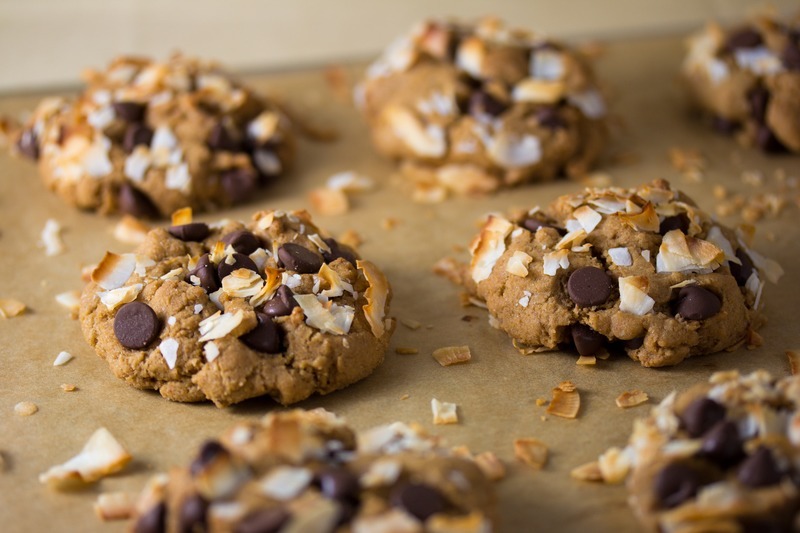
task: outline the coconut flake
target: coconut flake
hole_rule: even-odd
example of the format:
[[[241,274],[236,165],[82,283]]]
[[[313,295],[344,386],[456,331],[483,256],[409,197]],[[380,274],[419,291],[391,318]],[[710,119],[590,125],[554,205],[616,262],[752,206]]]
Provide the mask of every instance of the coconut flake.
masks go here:
[[[356,265],[364,274],[369,286],[366,290],[364,295],[367,302],[363,307],[365,317],[370,325],[373,335],[378,338],[382,337],[386,329],[384,324],[385,310],[389,294],[389,284],[384,274],[375,265],[368,261],[361,260],[357,260]]]
[[[138,145],[131,154],[126,157],[123,170],[126,177],[136,182],[142,182],[147,171],[152,163],[152,157],[149,150],[146,146]]]
[[[538,470],[542,469],[546,463],[548,458],[548,448],[543,442],[535,438],[518,438],[513,441],[513,445],[515,457],[521,462]]]
[[[555,251],[544,254],[543,261],[543,274],[550,276],[555,276],[559,268],[566,269],[570,266],[569,257],[569,250],[565,249]]]
[[[39,481],[54,488],[67,488],[77,483],[90,483],[98,480],[106,475],[118,472],[133,458],[125,449],[111,434],[106,428],[101,428],[95,431],[79,454],[62,464],[53,467],[39,476]]]
[[[339,190],[346,192],[363,192],[374,188],[374,181],[370,178],[352,171],[343,171],[330,176],[327,180],[326,185],[328,189]]]
[[[399,477],[402,470],[402,465],[397,461],[392,459],[385,458],[377,460],[371,464],[368,471],[361,476],[360,481],[361,487],[370,488],[384,486],[393,484]]]
[[[602,215],[588,206],[584,205],[574,211],[572,215],[579,223],[581,227],[585,230],[587,234],[591,233],[602,220]]]
[[[642,276],[619,277],[620,305],[620,311],[631,313],[640,316],[647,314],[652,310],[655,302],[647,293],[649,289],[649,282],[647,278]]]
[[[433,124],[424,124],[406,109],[398,106],[387,107],[383,114],[383,118],[390,126],[397,137],[411,150],[420,157],[441,157],[446,153],[447,145],[444,129],[440,126]]]
[[[775,74],[783,70],[781,60],[767,47],[763,45],[751,48],[739,48],[734,51],[734,57],[737,64],[740,68],[750,71],[758,75],[770,75]]]
[[[234,313],[222,313],[219,311],[200,322],[199,327],[199,331],[201,335],[199,341],[204,342],[224,337],[232,332],[236,327],[240,325],[244,317],[242,310],[238,310]]]
[[[620,266],[626,267],[632,265],[632,259],[631,255],[629,251],[626,247],[619,247],[615,248],[612,248],[608,250],[609,255],[613,264]]]
[[[205,343],[203,348],[204,354],[206,361],[210,363],[218,357],[220,353],[220,350],[216,343],[212,341]]]
[[[454,403],[442,402],[434,398],[431,401],[431,407],[433,415],[433,423],[437,425],[458,424],[457,405]]]
[[[658,272],[711,271],[717,268],[724,259],[724,252],[711,242],[687,236],[680,230],[673,230],[664,235],[656,260],[656,267]]]
[[[573,93],[568,96],[568,101],[580,109],[584,115],[591,119],[598,119],[603,117],[606,113],[606,107],[605,102],[601,94],[596,89],[591,89],[578,93]]]
[[[519,277],[526,278],[529,272],[528,267],[533,258],[528,254],[522,251],[515,251],[506,263],[506,272]]]
[[[524,290],[523,293],[523,297],[519,299],[518,304],[524,308],[527,308],[530,302],[530,301],[532,294],[530,291]]]
[[[179,342],[172,338],[166,338],[159,344],[158,348],[169,368],[174,370],[178,355]]]
[[[64,251],[64,245],[61,239],[60,234],[62,229],[59,223],[54,219],[48,219],[41,233],[41,239],[40,243],[45,249],[45,254],[48,256],[54,256],[60,254]]]
[[[56,302],[69,310],[74,313],[77,312],[80,306],[80,292],[76,290],[56,294],[55,298]]]
[[[97,294],[102,303],[110,310],[114,310],[124,304],[134,301],[141,291],[143,287],[143,283],[137,283],[129,286],[125,286],[107,291],[100,291]]]
[[[775,261],[765,257],[754,250],[747,249],[747,253],[757,268],[762,271],[767,279],[772,283],[777,283],[784,273],[783,268]]]
[[[503,166],[509,168],[520,168],[536,164],[541,160],[542,154],[541,142],[537,137],[527,134],[517,138],[506,135],[499,136],[491,143],[488,150],[489,155],[494,161]]]
[[[514,228],[513,224],[505,219],[491,215],[478,236],[471,244],[471,250],[472,258],[470,268],[473,280],[477,283],[489,277],[496,263],[505,251],[505,239]]]
[[[258,273],[246,268],[242,268],[233,271],[222,279],[222,289],[225,294],[232,297],[240,297],[245,298],[257,295],[264,286],[264,281]]]
[[[23,302],[12,298],[0,298],[0,318],[6,319],[18,316],[22,314],[26,311],[27,307]]]
[[[73,355],[65,351],[61,351],[57,356],[53,362],[53,366],[62,366],[69,362],[69,361],[73,359]]]
[[[109,290],[116,289],[124,285],[135,271],[137,264],[137,258],[135,254],[124,254],[118,255],[111,252],[106,252],[106,254],[91,274],[91,280],[104,289]]]
[[[309,469],[287,466],[277,466],[259,482],[259,486],[264,495],[275,500],[284,501],[290,500],[299,495],[309,484],[313,478],[313,474]]]
[[[707,233],[706,240],[717,246],[717,247],[723,251],[726,260],[737,264],[741,264],[741,260],[737,257],[729,240],[724,235],[718,226],[712,226]]]
[[[354,309],[348,306],[338,306],[332,303],[329,308],[324,307],[319,301],[316,296],[312,294],[299,295],[295,294],[294,299],[302,309],[306,317],[306,324],[323,332],[338,335],[342,335],[348,332],[354,316]]]

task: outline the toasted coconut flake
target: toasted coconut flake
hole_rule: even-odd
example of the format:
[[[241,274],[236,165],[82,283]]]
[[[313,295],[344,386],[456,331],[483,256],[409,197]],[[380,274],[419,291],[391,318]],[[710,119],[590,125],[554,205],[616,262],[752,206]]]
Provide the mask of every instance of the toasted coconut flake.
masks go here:
[[[265,269],[266,280],[257,294],[256,294],[250,299],[250,303],[253,307],[257,307],[269,300],[280,286],[282,282],[282,273],[278,269],[267,267]]]
[[[395,348],[395,353],[399,354],[400,355],[415,355],[419,353],[419,351],[417,348],[405,347],[401,347],[399,346]]]
[[[340,189],[318,188],[312,190],[308,193],[308,197],[313,209],[323,216],[335,216],[344,214],[348,212],[350,208],[349,200],[344,191]]]
[[[694,278],[690,278],[682,281],[676,284],[670,286],[670,289],[675,289],[698,284],[698,280]]]
[[[550,276],[555,276],[559,268],[566,269],[570,267],[569,256],[570,250],[566,249],[562,249],[544,254],[543,259],[543,274]]]
[[[547,462],[548,454],[548,448],[543,442],[535,438],[518,438],[513,441],[514,453],[516,458],[523,463],[536,469],[541,470]]]
[[[469,346],[451,346],[439,348],[433,351],[433,358],[442,366],[449,366],[455,364],[465,363],[471,360],[471,354]]]
[[[35,403],[28,401],[22,401],[15,404],[14,409],[15,414],[19,416],[30,416],[39,411],[38,407]]]
[[[612,248],[608,250],[609,255],[613,264],[617,266],[622,266],[624,267],[631,266],[633,263],[631,255],[629,251],[626,247],[618,247],[616,248]]]
[[[681,272],[685,271],[706,270],[714,271],[725,258],[724,252],[711,242],[687,236],[679,230],[673,230],[665,234],[656,259],[657,272]]]
[[[309,240],[313,242],[318,248],[320,252],[331,252],[330,246],[322,239],[318,233],[314,233],[308,235]]]
[[[400,318],[399,320],[401,324],[411,330],[418,330],[422,326],[421,322],[412,319],[404,318]]]
[[[600,482],[604,480],[597,461],[593,461],[579,466],[572,469],[569,475],[574,479],[581,481]]]
[[[570,249],[581,245],[587,236],[585,229],[579,228],[581,229],[576,229],[566,234],[555,246],[556,250]]]
[[[388,458],[376,460],[369,468],[367,472],[362,475],[360,481],[362,486],[368,488],[389,485],[395,482],[402,471],[402,464],[395,460]]]
[[[497,481],[504,478],[506,474],[506,468],[504,463],[491,451],[487,451],[479,454],[474,457],[474,461],[488,479],[493,481]]]
[[[786,353],[790,366],[790,370],[792,375],[800,374],[800,351],[794,350],[787,350]]]
[[[383,336],[386,330],[384,322],[385,310],[389,294],[389,285],[387,280],[382,271],[376,267],[373,263],[363,260],[357,260],[356,264],[358,269],[363,272],[369,285],[364,295],[367,301],[363,308],[364,313],[374,336],[379,338]]]
[[[453,283],[459,285],[463,283],[462,274],[463,268],[463,264],[451,257],[444,257],[436,262],[433,267],[433,272],[438,275],[443,276]]]
[[[473,280],[477,283],[489,277],[496,263],[505,252],[505,239],[515,227],[512,223],[505,219],[491,215],[478,236],[472,243],[470,248],[472,256],[470,268]]]
[[[118,255],[107,251],[104,257],[91,273],[91,280],[104,289],[111,290],[122,287],[128,280],[135,271],[137,264],[137,259],[135,254],[124,254]]]
[[[258,273],[246,268],[242,268],[233,271],[222,279],[222,286],[223,292],[229,296],[234,297],[248,298],[259,294],[264,285],[264,281]]]
[[[93,506],[95,514],[103,521],[125,520],[133,517],[135,510],[135,499],[130,493],[120,492],[113,492],[109,493],[103,493],[99,495]]]
[[[380,514],[369,516],[360,515],[352,522],[352,533],[418,533],[422,531],[420,522],[417,518],[398,508],[392,508]]]
[[[509,259],[506,265],[506,271],[511,274],[523,278],[528,276],[528,266],[533,258],[527,253],[520,251],[515,251]]]
[[[621,218],[623,222],[638,231],[643,231],[658,232],[660,224],[658,216],[652,203],[648,202],[642,209],[640,212],[632,214],[626,213],[620,213],[616,215]]]
[[[188,224],[192,222],[193,215],[191,207],[185,207],[180,209],[179,209],[172,213],[171,220],[172,225],[176,226]]]
[[[318,273],[319,278],[327,284],[328,288],[319,292],[319,294],[328,298],[340,297],[346,291],[352,294],[354,291],[352,284],[343,280],[339,274],[327,265],[324,262]]]
[[[77,385],[64,383],[59,387],[65,392],[72,392],[78,389],[76,386]]]
[[[74,290],[57,294],[55,297],[56,302],[69,310],[73,316],[76,316],[80,306],[80,291]]]
[[[576,361],[576,365],[583,366],[587,366],[596,365],[597,359],[594,355],[590,356],[580,356]]]
[[[344,171],[330,176],[326,183],[327,188],[333,190],[338,190],[348,192],[361,192],[370,190],[374,188],[374,181],[370,178],[352,171]]]
[[[631,454],[626,451],[616,447],[612,447],[599,457],[598,463],[603,479],[606,483],[613,484],[621,483],[627,476],[632,466]]]
[[[64,245],[61,239],[61,231],[62,229],[59,223],[53,219],[48,219],[46,222],[41,234],[41,244],[45,249],[45,254],[48,256],[54,256],[63,253],[64,249]]]
[[[270,498],[280,501],[287,501],[296,497],[306,488],[313,478],[313,474],[308,468],[300,468],[288,466],[278,466],[268,473],[260,483],[260,488],[263,493]]]
[[[775,261],[765,257],[753,250],[748,249],[747,252],[756,267],[763,272],[766,278],[773,284],[778,282],[784,273],[783,268]]]
[[[358,249],[364,241],[360,234],[352,229],[347,230],[339,236],[338,241],[339,243],[350,247],[354,249]]]
[[[552,398],[546,412],[556,416],[573,419],[577,417],[578,412],[580,408],[580,396],[574,384],[569,381],[565,381],[552,390]]]
[[[97,294],[102,303],[110,310],[114,310],[121,305],[134,301],[141,291],[143,287],[143,283],[137,283],[135,284],[121,287],[107,291],[100,291]]]
[[[75,484],[82,484],[94,482],[105,476],[119,471],[131,461],[132,457],[105,427],[95,431],[79,454],[60,465],[55,466],[39,476],[39,481],[53,488],[60,489],[67,488]]]
[[[618,396],[615,401],[617,406],[621,408],[628,408],[638,406],[650,400],[648,394],[643,391],[636,389],[638,390],[625,391]]]
[[[718,226],[712,226],[707,233],[706,239],[723,251],[724,259],[737,264],[741,264],[741,260],[737,257],[729,240],[724,235]]]
[[[226,246],[224,242],[217,241],[211,250],[209,256],[210,261],[215,264],[218,264],[226,258],[226,251],[225,253]]]
[[[433,415],[433,423],[437,425],[458,424],[457,405],[454,403],[442,402],[433,397],[431,403],[431,407]]]
[[[642,316],[652,311],[655,300],[648,295],[649,286],[649,282],[647,278],[642,276],[619,277],[620,302],[619,309],[624,312],[628,312],[638,316]]]
[[[234,331],[241,323],[244,318],[243,311],[238,310],[234,313],[223,313],[219,311],[200,322],[199,327],[199,331],[201,335],[199,341],[204,342],[217,339],[224,337]]]
[[[527,78],[518,82],[515,86],[512,93],[512,99],[516,102],[529,102],[551,104],[556,102],[562,99],[566,92],[566,87],[564,82],[560,80],[544,80],[533,78]]]
[[[306,317],[306,324],[323,332],[338,335],[346,334],[349,330],[354,316],[354,310],[347,306],[338,306],[332,305],[328,308],[324,307],[314,294],[296,295],[294,297],[298,304],[302,309]]]
[[[488,519],[479,511],[473,511],[468,514],[460,516],[453,516],[442,513],[435,514],[428,519],[425,524],[425,530],[431,533],[485,533],[491,531],[492,527]],[[399,530],[392,530],[393,533]]]
[[[53,366],[62,366],[64,365],[73,359],[73,355],[65,351],[61,351],[57,356],[54,361]]]
[[[397,106],[392,106],[385,109],[383,113],[383,119],[393,130],[396,136],[412,151],[418,156],[427,157],[440,157],[445,154],[447,147],[446,135],[443,128],[435,124],[424,124],[413,114],[403,107]]]
[[[25,304],[17,299],[9,298],[0,298],[0,317],[5,319],[18,316],[24,313],[27,308]]]
[[[150,227],[138,219],[130,215],[124,215],[122,219],[115,226],[113,234],[116,239],[125,244],[138,245],[144,242]]]
[[[580,224],[580,225],[586,232],[588,234],[592,232],[602,220],[602,215],[587,205],[584,205],[575,210],[572,215]]]
[[[447,188],[440,185],[436,185],[420,183],[415,183],[412,195],[412,199],[415,203],[424,204],[435,204],[443,202],[447,198],[448,192]]]

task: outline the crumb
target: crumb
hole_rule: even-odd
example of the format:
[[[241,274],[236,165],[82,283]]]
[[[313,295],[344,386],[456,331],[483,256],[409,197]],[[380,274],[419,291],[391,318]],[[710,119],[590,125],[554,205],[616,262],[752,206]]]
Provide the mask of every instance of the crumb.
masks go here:
[[[395,348],[395,353],[402,355],[414,355],[419,353],[419,350],[415,348],[405,347],[399,347],[399,346]]]
[[[513,441],[514,453],[517,459],[527,465],[539,470],[543,468],[547,461],[548,455],[548,448],[543,442],[535,438],[518,438]]]
[[[411,330],[418,330],[422,325],[421,323],[417,321],[412,319],[400,318],[399,320],[401,324]]]
[[[432,354],[433,358],[442,366],[448,366],[456,364],[465,363],[471,360],[471,353],[468,346],[453,346],[449,347],[444,347],[434,350]]]
[[[441,402],[434,397],[431,402],[431,406],[433,415],[433,423],[437,425],[458,424],[457,405],[453,403]]]
[[[0,298],[0,318],[6,319],[22,315],[27,309],[26,305],[21,301],[11,298]]]
[[[22,416],[30,416],[34,414],[39,410],[38,406],[34,403],[29,401],[21,401],[14,406],[14,410],[17,415]]]
[[[347,195],[341,189],[317,188],[312,190],[308,193],[308,197],[313,209],[322,215],[329,216],[335,216],[344,214],[348,212],[350,207],[349,201]]]
[[[61,239],[62,226],[54,219],[48,219],[42,231],[40,244],[45,250],[45,254],[48,256],[53,256],[58,255],[64,252],[64,245]]]
[[[648,401],[649,397],[646,392],[636,389],[638,390],[625,391],[618,396],[615,401],[617,406],[621,408],[628,408],[640,405]]]
[[[384,218],[381,222],[381,225],[384,230],[390,230],[394,229],[397,225],[399,223],[397,219],[390,217],[386,217],[388,218]]]
[[[547,404],[547,400],[544,398],[540,397],[535,400],[536,405],[540,407],[545,405]]]
[[[344,245],[349,246],[354,249],[358,249],[363,243],[363,238],[354,230],[350,229],[341,234],[338,239],[339,243]]]
[[[77,385],[64,383],[60,386],[63,391],[66,392],[73,392],[77,390],[76,386]]]
[[[410,395],[408,394],[403,394],[400,398],[400,400],[406,400],[410,398]]]
[[[794,350],[786,350],[786,355],[790,365],[790,371],[792,375],[800,374],[800,351]]]
[[[98,497],[93,506],[95,513],[102,521],[123,520],[129,519],[134,515],[136,499],[131,494],[123,492],[113,492],[109,493],[101,493]]]
[[[490,481],[497,481],[504,478],[506,474],[506,468],[504,463],[491,451],[487,451],[479,454],[474,457],[474,461]]]
[[[53,366],[62,366],[66,364],[73,359],[73,355],[65,351],[61,351],[57,356],[54,361]]]
[[[147,234],[151,228],[146,224],[140,220],[130,215],[126,214],[116,225],[113,232],[114,237],[119,241],[126,244],[138,245],[144,242]]]
[[[580,396],[574,384],[569,381],[565,381],[552,390],[552,398],[546,412],[553,415],[565,418],[573,419],[577,417],[578,412],[580,408]]]
[[[703,177],[703,172],[706,167],[706,158],[697,150],[674,147],[669,150],[669,156],[670,162],[674,169],[680,172],[688,180],[694,182],[702,181]]]

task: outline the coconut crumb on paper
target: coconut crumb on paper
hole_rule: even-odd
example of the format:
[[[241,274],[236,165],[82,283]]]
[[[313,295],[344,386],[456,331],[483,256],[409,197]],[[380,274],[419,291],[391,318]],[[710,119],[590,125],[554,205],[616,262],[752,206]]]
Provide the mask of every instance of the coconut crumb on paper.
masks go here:
[[[469,346],[451,346],[435,349],[432,354],[433,358],[442,366],[449,366],[451,365],[465,363],[471,360],[471,354]]]
[[[538,470],[542,469],[547,462],[548,454],[548,448],[541,440],[534,438],[518,438],[513,441],[514,455],[521,462]]]
[[[27,306],[22,302],[13,298],[0,298],[0,318],[6,319],[22,315],[27,310]]]
[[[433,397],[431,405],[433,416],[433,423],[437,425],[458,424],[457,405],[454,403],[442,402]]]
[[[552,390],[552,398],[546,412],[559,417],[572,419],[576,418],[580,407],[580,395],[575,385],[570,381],[564,381]]]
[[[14,407],[14,412],[19,416],[27,417],[32,415],[36,413],[39,409],[37,405],[33,402],[29,401],[22,401],[17,403]]]
[[[61,236],[62,226],[54,219],[48,219],[46,222],[41,234],[40,246],[44,248],[46,256],[54,256],[63,253],[65,249]]]
[[[643,391],[636,389],[638,390],[625,391],[618,396],[615,401],[617,406],[621,408],[628,408],[637,406],[646,403],[649,399],[648,394]]]

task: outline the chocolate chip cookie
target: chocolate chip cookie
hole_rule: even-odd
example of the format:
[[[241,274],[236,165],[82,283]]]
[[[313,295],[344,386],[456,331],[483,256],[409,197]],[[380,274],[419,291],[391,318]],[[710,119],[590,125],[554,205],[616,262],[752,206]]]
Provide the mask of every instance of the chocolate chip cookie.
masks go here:
[[[269,395],[285,405],[299,401],[315,393],[326,394],[366,377],[382,362],[395,322],[387,316],[392,291],[383,273],[371,262],[359,259],[353,250],[322,234],[305,211],[290,212],[270,211],[257,213],[248,224],[225,220],[213,225],[191,221],[191,210],[185,209],[175,214],[172,227],[153,229],[135,253],[119,254],[108,252],[94,270],[81,298],[80,318],[85,338],[118,377],[139,389],[154,389],[167,399],[185,402],[212,400],[219,408],[261,395]]]
[[[268,183],[286,171],[293,159],[294,141],[289,121],[276,105],[236,82],[212,62],[176,55],[163,62],[131,57],[118,57],[103,71],[91,71],[86,76],[87,87],[76,99],[48,98],[41,102],[20,134],[15,146],[20,154],[37,161],[46,186],[72,205],[104,214],[123,212],[139,217],[165,217],[181,207],[189,206],[197,210],[207,210],[247,201],[256,189]]]
[[[343,421],[327,411],[320,409],[312,411],[292,411],[269,414],[260,422],[245,422],[232,427],[218,440],[206,441],[188,468],[174,468],[167,474],[155,477],[141,494],[130,530],[139,533],[150,533],[195,531],[252,533],[353,531],[358,532],[444,532],[482,533],[492,531],[493,495],[491,484],[473,461],[459,457],[438,445],[437,440],[401,423],[378,427],[357,435]]]
[[[436,189],[463,194],[482,193],[525,182],[550,180],[564,173],[574,177],[584,174],[600,154],[606,138],[606,105],[587,60],[576,51],[563,44],[540,35],[507,28],[497,20],[488,18],[472,24],[432,20],[419,23],[406,35],[394,42],[367,70],[365,79],[356,90],[356,100],[371,129],[373,143],[380,153],[402,162],[402,171],[422,189]]]
[[[763,17],[745,24],[726,29],[712,23],[690,39],[688,54],[684,63],[683,73],[690,95],[698,107],[708,115],[716,128],[724,133],[735,135],[744,145],[754,145],[766,152],[800,152],[800,17],[784,21]]]
[[[590,188],[576,194],[561,197],[545,209],[535,208],[512,217],[490,216],[471,244],[471,262],[463,278],[468,291],[486,303],[492,325],[508,333],[524,353],[574,348],[581,356],[606,357],[609,350],[622,350],[646,367],[674,365],[690,356],[730,349],[755,338],[755,330],[762,325],[763,288],[766,280],[776,282],[782,273],[780,266],[750,248],[752,235],[741,229],[734,231],[717,223],[687,197],[662,180],[636,188]]]
[[[797,474],[800,463],[800,375],[775,379],[763,370],[744,376],[735,371],[713,373],[708,383],[668,397],[646,418],[636,422],[629,444],[624,450],[612,449],[600,458],[601,470],[612,481],[622,481],[627,475],[631,504],[638,517],[650,530],[668,533],[690,531],[796,531],[800,514],[800,479]]]

